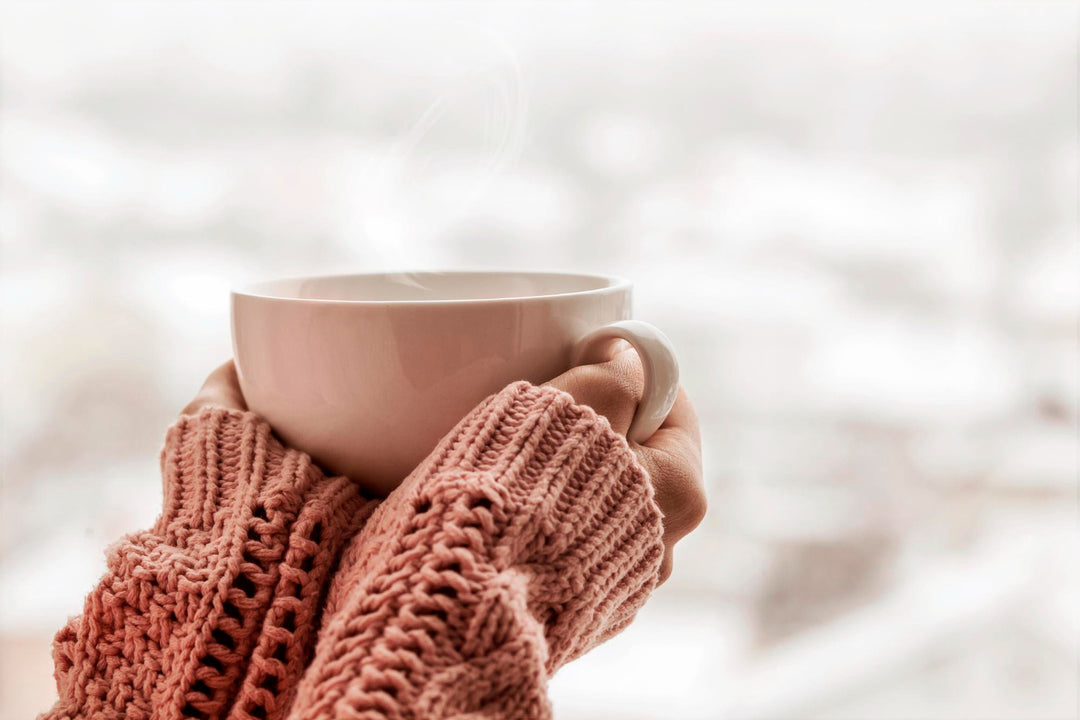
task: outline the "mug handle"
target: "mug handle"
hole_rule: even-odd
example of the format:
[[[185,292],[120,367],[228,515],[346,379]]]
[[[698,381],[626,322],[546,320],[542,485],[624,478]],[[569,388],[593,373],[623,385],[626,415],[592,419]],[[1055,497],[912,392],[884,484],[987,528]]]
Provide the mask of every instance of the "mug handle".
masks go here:
[[[679,367],[671,342],[660,330],[651,324],[634,320],[624,320],[600,327],[588,333],[576,343],[572,355],[574,366],[602,362],[609,360],[603,352],[613,340],[620,339],[627,341],[638,352],[644,371],[644,392],[627,435],[628,439],[639,444],[644,442],[656,432],[669,413],[677,397],[679,386]]]

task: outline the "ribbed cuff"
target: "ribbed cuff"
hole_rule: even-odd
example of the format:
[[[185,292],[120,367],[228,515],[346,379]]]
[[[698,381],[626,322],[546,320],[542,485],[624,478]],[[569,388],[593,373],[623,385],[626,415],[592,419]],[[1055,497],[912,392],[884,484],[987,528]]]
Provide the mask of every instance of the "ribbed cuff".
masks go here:
[[[283,701],[313,653],[321,600],[340,549],[372,508],[347,478],[326,478],[304,453],[284,448],[273,436],[268,425],[252,413],[208,407],[196,414],[181,416],[168,431],[160,457],[163,481],[163,510],[153,529],[131,534],[112,546],[107,557],[108,571],[86,600],[82,618],[70,622],[56,637],[54,655],[59,702],[47,717],[149,718],[163,708],[176,717],[222,717],[228,712],[253,717],[279,717]]]
[[[636,459],[625,438],[613,431],[606,419],[558,389],[518,381],[485,401],[449,434],[417,472],[445,477],[460,474],[490,478],[495,521],[503,525],[499,551],[513,564],[527,564],[534,573],[530,604],[546,625],[550,643],[550,671],[613,635],[628,624],[656,584],[664,552],[662,518],[647,474]]]
[[[190,592],[197,596],[199,621],[190,624],[194,645],[206,648],[185,658],[197,683],[178,681],[171,686],[170,702],[190,713],[215,716],[230,704],[255,716],[274,711],[311,656],[322,599],[339,551],[374,506],[347,477],[325,477],[305,453],[284,447],[273,435],[269,424],[253,413],[208,406],[195,415],[182,415],[168,431],[161,455],[164,509],[150,537],[205,561],[206,570],[193,576]]]
[[[160,457],[163,487],[163,510],[155,528],[171,544],[182,546],[223,535],[227,525],[247,525],[262,514],[272,512],[286,518],[295,518],[302,506],[315,504],[332,524],[346,526],[366,502],[355,484],[343,477],[326,478],[306,454],[283,446],[266,422],[252,412],[208,406],[195,415],[183,415],[168,429]]]

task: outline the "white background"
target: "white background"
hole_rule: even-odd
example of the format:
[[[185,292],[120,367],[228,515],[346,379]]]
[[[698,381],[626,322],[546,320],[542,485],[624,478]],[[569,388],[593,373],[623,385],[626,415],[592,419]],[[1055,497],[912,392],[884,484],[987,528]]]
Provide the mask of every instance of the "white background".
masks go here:
[[[26,718],[48,707],[54,694],[48,643],[103,571],[105,544],[154,520],[160,501],[157,454],[165,429],[211,369],[230,355],[226,292],[233,282],[287,274],[452,267],[544,268],[622,274],[636,281],[636,316],[660,325],[675,342],[704,425],[710,513],[700,530],[678,547],[675,574],[626,633],[559,674],[551,691],[560,720],[814,718],[1076,718],[1079,585],[1077,573],[1077,8],[1073,2],[939,2],[929,3],[551,4],[9,3],[0,14],[0,258],[3,482],[0,500],[0,717]]]

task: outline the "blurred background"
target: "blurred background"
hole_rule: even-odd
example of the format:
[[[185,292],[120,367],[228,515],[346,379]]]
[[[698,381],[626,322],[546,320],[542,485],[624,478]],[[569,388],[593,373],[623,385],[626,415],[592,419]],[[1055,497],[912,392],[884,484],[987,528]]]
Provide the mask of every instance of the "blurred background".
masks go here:
[[[280,275],[458,267],[576,270],[625,275],[636,282],[635,314],[664,328],[675,343],[704,426],[710,514],[677,551],[675,573],[627,632],[561,672],[550,688],[560,720],[939,719],[1076,718],[1080,592],[1078,513],[1077,5],[1072,2],[937,2],[930,3],[584,4],[7,3],[0,14],[0,258],[3,472],[0,517],[0,717],[29,718],[53,702],[50,640],[104,571],[105,545],[153,522],[161,501],[156,457],[166,428],[215,366],[231,355],[227,290],[234,283]]]

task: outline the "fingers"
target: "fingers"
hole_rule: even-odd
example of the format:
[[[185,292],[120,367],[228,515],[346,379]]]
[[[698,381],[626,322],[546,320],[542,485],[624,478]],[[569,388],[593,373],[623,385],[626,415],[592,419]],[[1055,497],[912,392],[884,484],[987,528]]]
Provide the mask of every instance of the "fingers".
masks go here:
[[[204,386],[204,390],[208,391],[211,401],[215,404],[231,409],[246,410],[247,406],[241,390],[234,361],[230,359],[214,371],[210,376]]]
[[[676,542],[691,532],[703,521],[707,508],[707,500],[704,488],[699,423],[693,407],[684,389],[680,388],[674,407],[660,429],[642,445],[635,449],[639,460],[650,476],[654,490],[654,498],[663,515],[665,554],[660,570],[660,584],[667,580],[673,569],[673,548]]]
[[[661,429],[681,429],[687,432],[696,442],[700,443],[700,426],[696,412],[684,388],[680,385],[673,407],[661,425]]]
[[[195,414],[204,407],[215,406],[238,410],[246,410],[247,406],[241,390],[234,362],[230,359],[212,372],[192,401],[182,410],[181,414]]]
[[[649,476],[654,492],[654,498],[663,516],[665,554],[660,570],[660,582],[665,581],[672,572],[674,544],[702,523],[707,507],[703,478],[699,420],[685,390],[680,387],[673,408],[659,429],[643,444],[631,443],[632,448]],[[639,357],[633,349],[628,347],[607,361],[576,367],[548,383],[571,394],[577,403],[590,406],[599,414],[605,416],[615,432],[625,435],[629,429],[644,390],[644,375]]]
[[[681,455],[694,460],[700,468],[701,460],[701,446],[700,425],[695,411],[684,388],[680,387],[673,408],[659,429],[643,443],[641,447],[657,448],[672,454]]]
[[[707,504],[699,453],[687,454],[681,447],[671,450],[661,447],[642,447],[637,450],[639,460],[651,479],[654,491],[654,498],[663,515],[664,543],[670,545],[688,534],[701,523],[707,510]]]
[[[602,363],[578,366],[552,380],[549,384],[571,394],[576,402],[590,407],[606,418],[614,431],[622,435],[628,431],[644,389],[644,374],[638,354],[630,348],[616,354],[613,359]]]
[[[639,460],[649,475],[654,489],[654,498],[662,514],[663,532],[662,540],[665,552],[659,572],[658,584],[664,583],[673,572],[673,549],[676,543],[697,527],[703,520],[708,507],[702,481],[700,461],[686,456],[680,452],[672,453],[653,447],[641,447],[636,450]]]

